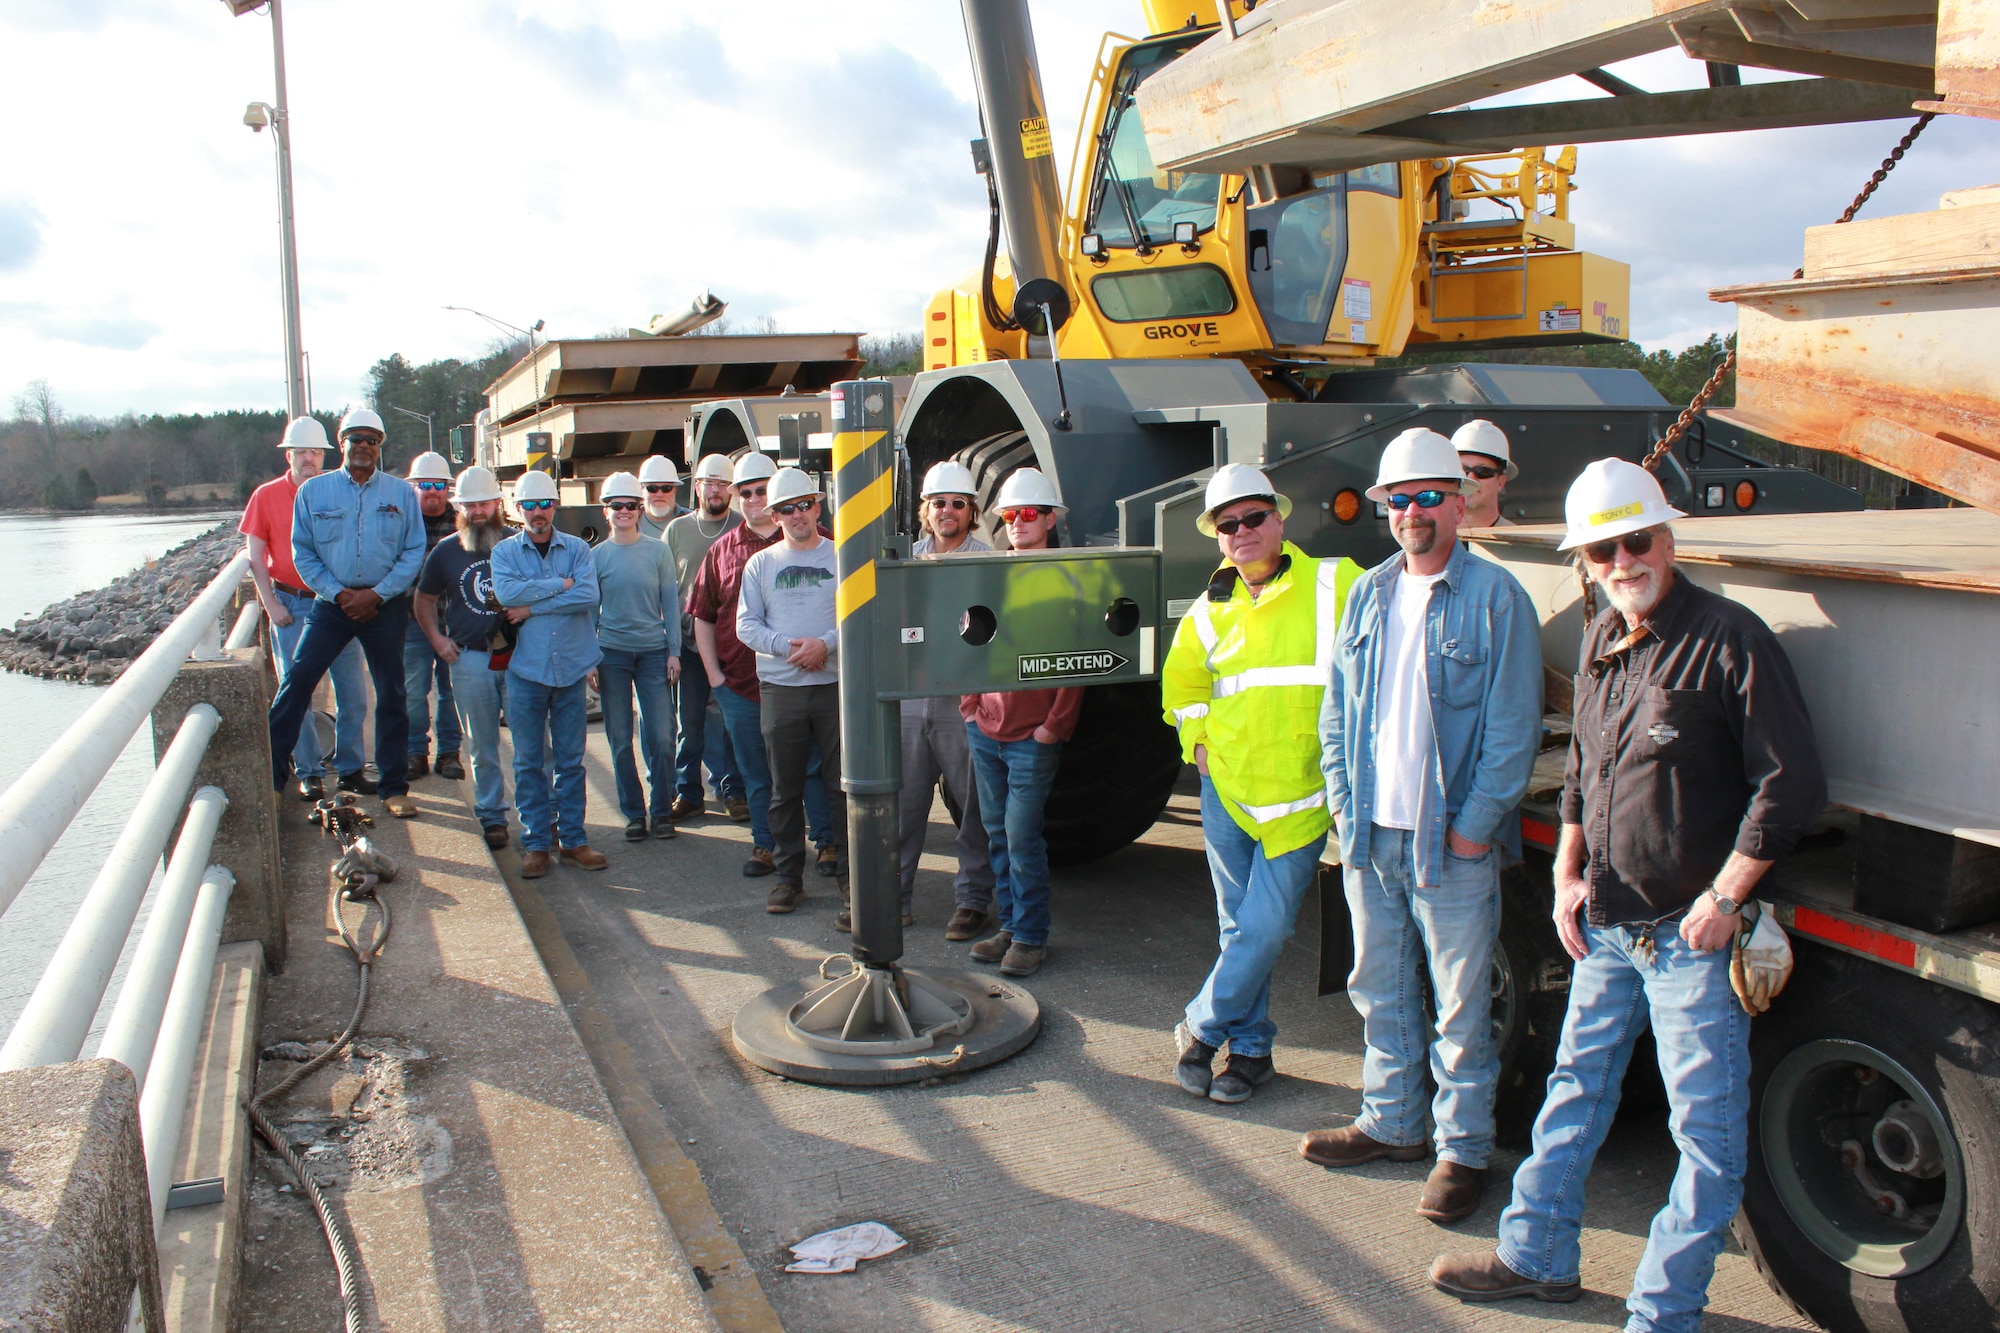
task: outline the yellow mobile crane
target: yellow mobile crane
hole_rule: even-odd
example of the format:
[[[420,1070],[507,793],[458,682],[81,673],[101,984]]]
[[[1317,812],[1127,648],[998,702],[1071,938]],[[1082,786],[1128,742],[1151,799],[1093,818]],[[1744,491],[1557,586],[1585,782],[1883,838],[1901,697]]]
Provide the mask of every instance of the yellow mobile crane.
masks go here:
[[[1011,94],[1022,114],[986,127],[974,159],[988,183],[991,221],[984,264],[932,298],[924,318],[926,369],[1026,357],[1029,333],[1012,317],[1016,272],[1000,242],[1003,216],[1014,253],[1028,240],[1045,274],[1065,289],[1075,316],[1060,325],[1057,351],[1065,358],[1238,357],[1275,398],[1307,396],[1307,369],[1360,364],[1422,344],[1479,348],[1624,340],[1630,336],[1628,265],[1577,249],[1570,213],[1575,148],[1392,161],[1346,170],[1261,166],[1240,173],[1160,170],[1149,150],[1134,99],[1142,83],[1221,30],[1216,0],[1143,0],[1151,36],[1141,40],[1107,34],[1100,46],[1065,191],[1056,191],[1053,149],[1030,37],[990,23],[968,26],[981,84]]]

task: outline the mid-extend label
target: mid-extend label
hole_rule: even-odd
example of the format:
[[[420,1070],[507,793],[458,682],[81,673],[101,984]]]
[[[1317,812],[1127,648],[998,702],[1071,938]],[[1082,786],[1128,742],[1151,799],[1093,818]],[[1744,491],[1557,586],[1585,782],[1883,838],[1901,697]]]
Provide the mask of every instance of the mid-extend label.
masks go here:
[[[1109,675],[1129,665],[1129,659],[1109,650],[1022,655],[1018,658],[1018,679],[1024,681]]]

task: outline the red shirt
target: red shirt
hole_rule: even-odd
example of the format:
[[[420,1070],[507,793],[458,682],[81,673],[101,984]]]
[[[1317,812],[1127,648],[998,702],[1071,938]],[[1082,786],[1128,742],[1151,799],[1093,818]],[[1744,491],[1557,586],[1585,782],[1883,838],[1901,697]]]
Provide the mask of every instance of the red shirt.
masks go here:
[[[761,695],[755,664],[756,652],[738,639],[736,631],[736,611],[744,569],[752,555],[783,540],[783,530],[775,526],[769,536],[760,537],[745,523],[739,523],[714,542],[705,556],[689,594],[688,611],[692,618],[714,624],[717,654],[728,688],[747,700],[758,701]],[[822,525],[818,531],[831,540],[832,533]]]
[[[1061,741],[1070,740],[1077,726],[1084,691],[1083,687],[1066,687],[1052,690],[1029,690],[963,695],[959,708],[963,719],[977,723],[982,733],[995,742],[1012,742],[1030,738],[1037,727],[1044,726]]]
[[[293,563],[291,535],[295,496],[298,488],[288,472],[258,487],[253,493],[239,524],[239,532],[262,539],[266,546],[266,568],[271,580],[297,589],[305,587]]]

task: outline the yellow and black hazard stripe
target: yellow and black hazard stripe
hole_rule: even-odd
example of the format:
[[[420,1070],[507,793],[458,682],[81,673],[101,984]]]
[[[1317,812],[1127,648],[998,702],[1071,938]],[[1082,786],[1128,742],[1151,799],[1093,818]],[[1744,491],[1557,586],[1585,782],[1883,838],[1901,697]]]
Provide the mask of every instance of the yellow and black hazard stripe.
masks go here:
[[[837,431],[832,438],[832,456],[838,505],[833,518],[838,564],[842,572],[836,596],[837,617],[842,622],[874,598],[876,590],[874,557],[880,544],[878,522],[894,504],[894,456],[887,429]],[[863,404],[854,402],[849,408],[858,415]]]

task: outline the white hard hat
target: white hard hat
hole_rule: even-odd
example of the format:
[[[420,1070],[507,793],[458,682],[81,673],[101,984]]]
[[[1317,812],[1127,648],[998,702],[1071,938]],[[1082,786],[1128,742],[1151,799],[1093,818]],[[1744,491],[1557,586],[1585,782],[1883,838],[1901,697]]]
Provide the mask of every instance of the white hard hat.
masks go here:
[[[1413,427],[1396,436],[1384,450],[1379,465],[1377,483],[1365,493],[1372,500],[1382,502],[1391,487],[1407,482],[1423,480],[1457,481],[1460,494],[1472,495],[1478,492],[1478,484],[1465,476],[1451,439],[1427,428]]]
[[[502,494],[495,475],[491,470],[481,466],[472,466],[467,468],[458,476],[452,496],[453,502],[459,504],[467,504],[502,499]]]
[[[695,480],[719,480],[730,483],[733,476],[733,466],[727,454],[718,452],[702,455],[692,474]]]
[[[751,451],[736,462],[732,476],[732,484],[741,485],[752,481],[771,478],[778,470],[776,464],[769,456],[757,451]]]
[[[1571,486],[1565,499],[1566,534],[1558,550],[1568,550],[1652,527],[1687,515],[1669,505],[1655,476],[1639,465],[1621,459],[1602,459],[1590,463]]]
[[[1497,460],[1504,465],[1506,478],[1518,477],[1518,468],[1511,459],[1509,440],[1505,431],[1493,423],[1483,419],[1474,419],[1459,427],[1450,439],[1457,452],[1483,455]]]
[[[515,483],[513,498],[517,504],[530,500],[555,500],[559,498],[555,481],[548,473],[538,470],[528,470]]]
[[[798,468],[786,467],[776,471],[768,489],[767,505],[774,506],[810,496],[823,495],[823,491],[816,485],[808,474]]]
[[[1246,464],[1232,463],[1218,468],[1206,487],[1204,512],[1196,518],[1197,529],[1207,536],[1217,536],[1212,516],[1224,506],[1241,500],[1264,497],[1272,498],[1281,520],[1290,516],[1293,506],[1287,497],[1277,494],[1267,475],[1261,470]]]
[[[1038,469],[1023,466],[1010,474],[1002,485],[994,503],[995,511],[1017,506],[1032,506],[1052,508],[1059,511],[1066,510],[1052,482]]]
[[[344,439],[349,431],[362,428],[371,429],[386,437],[386,430],[382,418],[372,410],[364,408],[356,408],[349,411],[341,420],[337,432],[338,437]]]
[[[434,452],[427,451],[418,455],[412,460],[407,473],[407,480],[451,480],[449,465],[444,457]]]
[[[941,494],[960,494],[968,496],[977,496],[977,484],[970,470],[957,461],[947,460],[934,465],[925,474],[920,491],[920,497],[926,498]]]
[[[600,501],[608,501],[615,498],[644,499],[644,492],[640,479],[626,471],[617,471],[606,477],[599,490]]]
[[[679,473],[672,460],[663,455],[648,455],[642,463],[637,478],[638,483],[667,484],[678,485],[680,480]]]
[[[323,426],[315,417],[303,416],[294,419],[289,423],[278,446],[282,449],[310,449],[327,450],[330,446]]]

